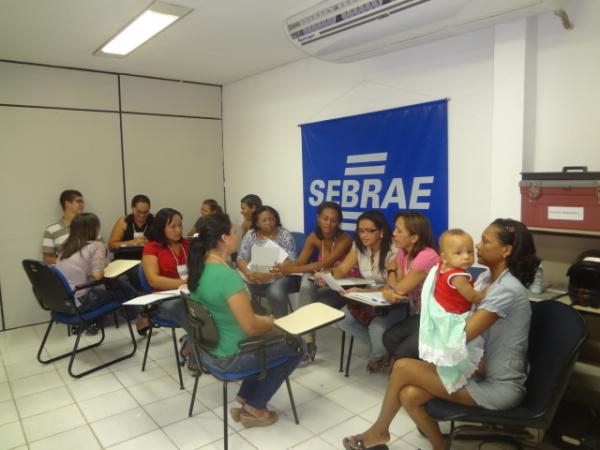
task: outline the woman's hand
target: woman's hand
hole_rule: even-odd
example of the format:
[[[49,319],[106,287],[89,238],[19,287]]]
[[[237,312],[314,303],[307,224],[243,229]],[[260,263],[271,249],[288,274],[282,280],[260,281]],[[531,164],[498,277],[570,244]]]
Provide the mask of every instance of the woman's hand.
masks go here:
[[[406,294],[399,291],[395,289],[390,286],[385,286],[383,290],[383,296],[388,302],[392,303],[396,303],[400,301],[403,301],[407,299]]]
[[[134,245],[143,245],[147,243],[148,241],[146,237],[142,236],[135,238],[129,242],[133,243],[131,244]]]
[[[284,262],[275,264],[271,272],[278,275],[285,276],[289,275],[293,272],[291,264],[288,260]]]
[[[326,286],[327,285],[325,281],[321,278],[321,272],[315,272],[314,276],[314,280],[317,287],[321,288]]]

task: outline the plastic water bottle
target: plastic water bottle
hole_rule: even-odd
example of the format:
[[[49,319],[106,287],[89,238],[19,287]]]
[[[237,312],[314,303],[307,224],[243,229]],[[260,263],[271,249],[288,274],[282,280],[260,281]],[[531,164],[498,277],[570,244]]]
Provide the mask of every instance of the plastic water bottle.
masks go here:
[[[530,287],[531,292],[535,294],[539,294],[543,293],[544,289],[543,274],[543,269],[541,265],[537,268],[534,278],[533,282]]]

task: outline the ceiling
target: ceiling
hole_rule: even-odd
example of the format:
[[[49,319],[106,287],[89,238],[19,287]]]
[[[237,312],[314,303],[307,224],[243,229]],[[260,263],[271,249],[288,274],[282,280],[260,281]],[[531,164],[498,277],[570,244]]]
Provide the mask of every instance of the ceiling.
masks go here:
[[[194,9],[191,13],[125,57],[119,58],[92,55],[95,50],[152,2],[148,0],[1,0],[0,5],[0,59],[56,65],[219,84],[225,84],[306,57],[285,37],[284,26],[285,18],[319,2],[319,0],[164,0]]]

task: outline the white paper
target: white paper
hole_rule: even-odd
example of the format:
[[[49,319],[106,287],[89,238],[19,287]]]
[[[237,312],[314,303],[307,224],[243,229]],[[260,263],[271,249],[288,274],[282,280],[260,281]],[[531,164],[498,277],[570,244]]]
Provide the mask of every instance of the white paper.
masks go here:
[[[345,297],[373,306],[379,307],[384,306],[388,306],[391,304],[383,297],[383,293],[380,291],[375,292],[352,292],[345,295]]]
[[[319,277],[324,280],[328,287],[333,290],[337,292],[343,291],[344,290],[342,286],[338,283],[331,273],[325,272],[319,274]]]
[[[251,260],[248,267],[251,271],[253,266],[267,266],[271,267],[278,263],[284,262],[289,256],[287,252],[280,246],[272,240],[268,239],[262,244],[254,244],[251,251]]]
[[[147,305],[163,300],[171,298],[176,298],[180,297],[182,293],[189,294],[189,290],[186,284],[180,287],[180,288],[171,290],[161,291],[156,292],[137,297],[128,301],[123,303],[123,305],[132,306],[140,306]]]
[[[547,212],[547,218],[550,220],[561,220],[580,221],[584,221],[584,207],[577,207],[555,206],[549,206]]]

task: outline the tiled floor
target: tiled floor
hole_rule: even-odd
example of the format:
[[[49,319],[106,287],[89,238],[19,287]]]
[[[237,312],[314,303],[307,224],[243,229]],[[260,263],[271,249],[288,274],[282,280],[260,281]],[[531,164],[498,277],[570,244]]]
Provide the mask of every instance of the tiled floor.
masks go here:
[[[146,372],[140,372],[143,353],[144,338],[138,338],[138,351],[132,358],[77,380],[67,374],[67,358],[50,365],[38,364],[36,355],[46,324],[0,332],[0,449],[120,449],[222,449],[222,384],[208,375],[201,376],[193,418],[187,418],[187,412],[193,380],[184,369],[185,390],[179,389],[170,333],[162,332],[153,337]],[[246,429],[230,420],[229,441],[231,450],[260,449],[328,450],[341,448],[342,437],[362,431],[375,420],[386,384],[386,374],[366,374],[366,349],[359,344],[355,346],[350,377],[346,378],[338,371],[340,332],[332,327],[319,331],[317,359],[311,366],[297,369],[292,376],[292,385],[301,425],[294,424],[285,385],[272,400],[271,407],[281,412],[280,421],[271,427]],[[107,340],[102,346],[79,355],[80,363],[76,368],[81,369],[111,357],[127,347],[127,328],[107,328]],[[401,412],[392,424],[390,450],[430,448],[405,413]],[[56,355],[69,349],[72,343],[64,327],[58,327],[52,332],[48,345],[48,355]],[[462,449],[474,449],[479,443],[463,442],[456,447]],[[485,450],[501,449],[499,445],[485,444]],[[229,389],[231,402],[236,392],[236,386]]]

